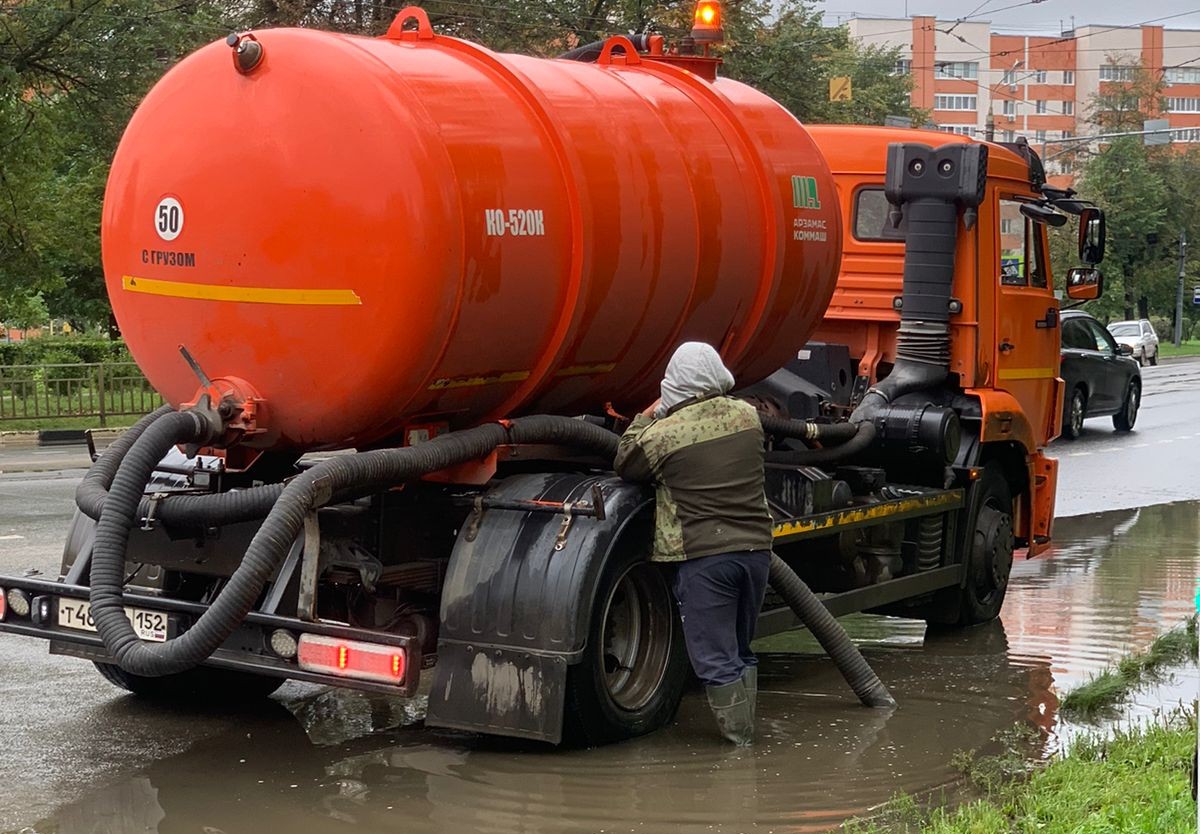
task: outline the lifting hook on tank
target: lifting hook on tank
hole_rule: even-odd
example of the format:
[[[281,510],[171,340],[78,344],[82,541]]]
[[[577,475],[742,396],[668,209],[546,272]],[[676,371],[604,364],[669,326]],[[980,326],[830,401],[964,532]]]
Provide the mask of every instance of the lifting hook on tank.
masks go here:
[[[264,55],[264,50],[253,34],[247,33],[242,34],[232,33],[226,37],[226,43],[233,51],[233,59],[235,68],[242,74],[247,74],[254,70],[261,62]]]

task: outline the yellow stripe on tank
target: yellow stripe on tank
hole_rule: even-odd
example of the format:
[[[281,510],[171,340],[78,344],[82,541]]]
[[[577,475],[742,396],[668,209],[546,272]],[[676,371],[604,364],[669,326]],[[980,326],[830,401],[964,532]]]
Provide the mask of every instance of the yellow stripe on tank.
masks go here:
[[[362,304],[360,297],[351,289],[295,289],[216,285],[146,278],[127,275],[122,277],[122,288],[127,291],[162,296],[202,300],[291,305],[336,306],[353,306]]]

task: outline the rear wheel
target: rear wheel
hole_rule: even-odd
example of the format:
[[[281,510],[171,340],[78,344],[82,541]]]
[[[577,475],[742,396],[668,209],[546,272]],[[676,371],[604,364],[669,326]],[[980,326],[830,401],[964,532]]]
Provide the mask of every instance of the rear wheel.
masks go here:
[[[114,685],[141,697],[157,700],[215,703],[230,703],[262,699],[273,693],[284,683],[284,679],[241,673],[227,670],[198,667],[181,673],[159,677],[147,677],[133,674],[114,664],[94,662],[96,668],[104,678]]]
[[[651,732],[672,721],[679,704],[689,668],[679,619],[665,571],[640,552],[631,557],[615,556],[605,570],[593,608],[587,645],[582,660],[568,670],[564,736],[574,742],[594,745],[608,743]]]
[[[1121,432],[1128,432],[1134,427],[1140,404],[1140,386],[1136,380],[1131,380],[1128,386],[1121,411],[1113,415],[1112,419],[1115,430]]]
[[[1063,412],[1062,436],[1067,439],[1076,440],[1082,433],[1083,422],[1086,416],[1087,395],[1081,386],[1076,386],[1072,391]]]
[[[1157,366],[1158,354],[1158,349],[1157,346],[1150,356],[1149,362],[1151,366]]]

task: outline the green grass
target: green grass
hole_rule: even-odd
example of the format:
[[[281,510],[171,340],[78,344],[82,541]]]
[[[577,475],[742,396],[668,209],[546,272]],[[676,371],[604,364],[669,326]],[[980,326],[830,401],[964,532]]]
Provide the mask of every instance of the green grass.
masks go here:
[[[1196,806],[1191,794],[1190,776],[1196,745],[1196,715],[1194,711],[1177,713],[1149,726],[1120,730],[1110,737],[1091,736],[1076,742],[1067,754],[1025,775],[1015,775],[1004,782],[985,782],[983,797],[949,810],[942,808],[925,809],[913,797],[897,797],[872,818],[849,821],[841,830],[847,834],[1070,834],[1188,834],[1196,830]]]
[[[1143,652],[1125,657],[1113,668],[1104,671],[1066,694],[1060,701],[1060,710],[1065,717],[1086,720],[1109,713],[1134,689],[1142,683],[1153,678],[1164,667],[1181,663],[1197,656],[1198,643],[1196,618],[1192,617],[1186,624],[1161,635]]]
[[[1160,341],[1159,348],[1160,352],[1163,357],[1179,356],[1195,356],[1200,355],[1200,341],[1194,340],[1184,340],[1178,348],[1171,341]]]

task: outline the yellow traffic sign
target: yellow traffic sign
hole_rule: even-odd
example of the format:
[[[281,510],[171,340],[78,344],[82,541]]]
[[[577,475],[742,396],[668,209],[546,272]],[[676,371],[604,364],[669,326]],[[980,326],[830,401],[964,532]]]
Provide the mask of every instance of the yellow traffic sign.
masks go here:
[[[830,77],[829,88],[829,101],[848,101],[852,100],[852,92],[851,77],[847,76]]]

